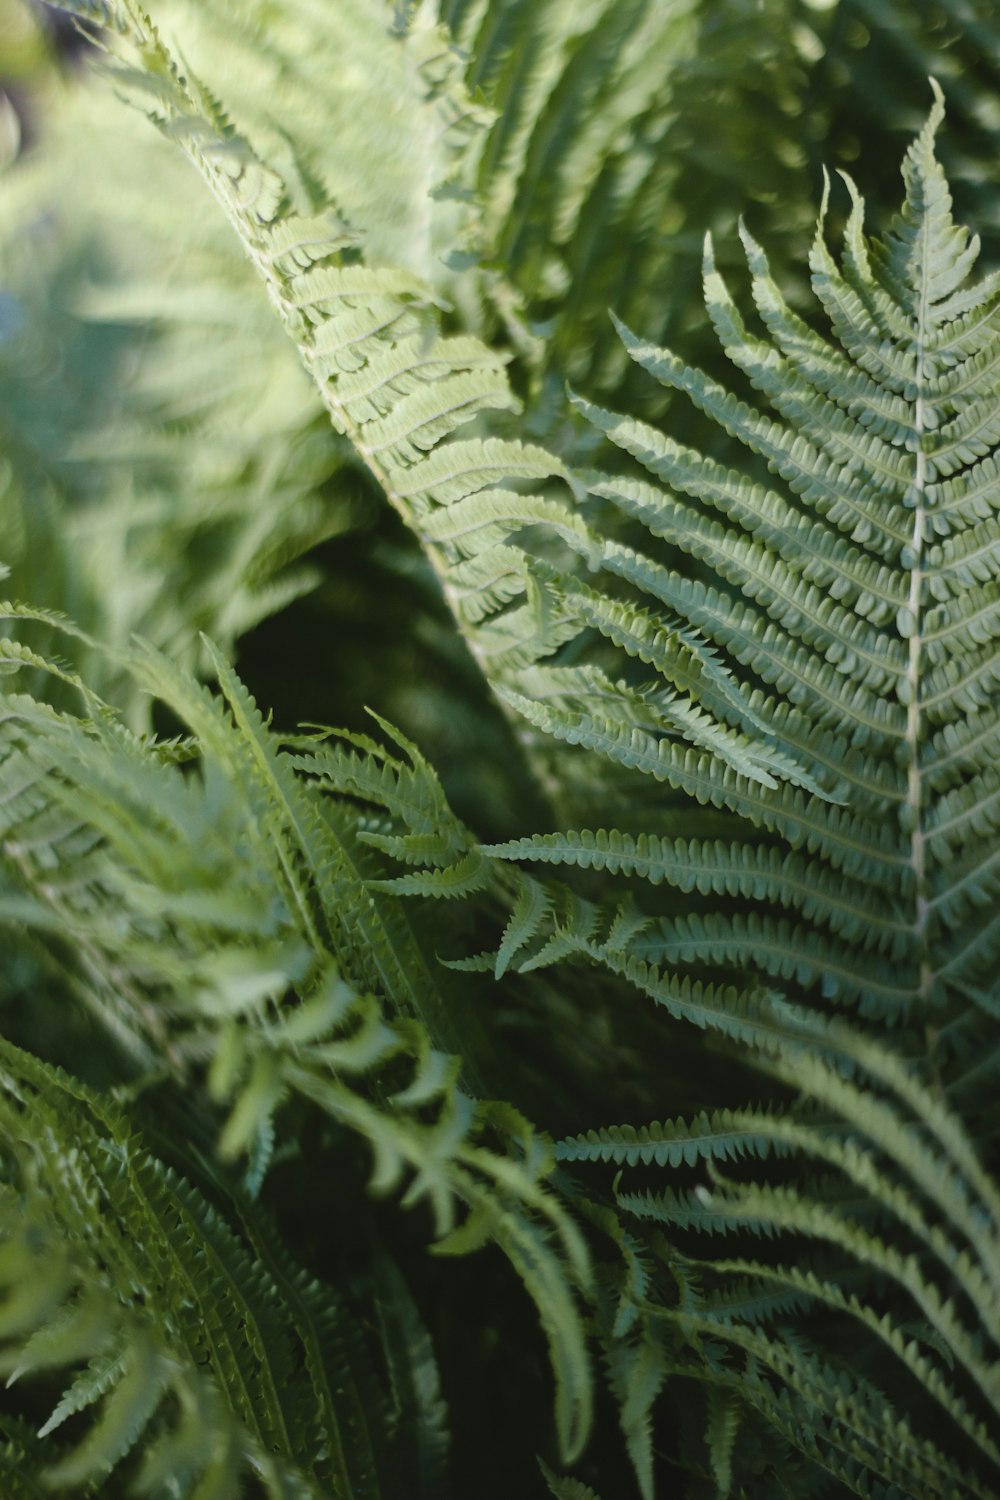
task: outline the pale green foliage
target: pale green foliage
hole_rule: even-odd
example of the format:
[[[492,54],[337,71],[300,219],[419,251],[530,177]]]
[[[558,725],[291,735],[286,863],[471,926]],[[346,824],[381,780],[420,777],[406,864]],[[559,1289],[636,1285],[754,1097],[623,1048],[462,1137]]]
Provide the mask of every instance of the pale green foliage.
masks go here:
[[[733,236],[705,242],[703,302],[722,353],[704,370],[658,344],[691,310],[665,293],[695,158],[684,144],[713,25],[723,59],[752,33],[740,6],[648,3],[287,6],[84,0],[65,9],[100,22],[108,79],[197,170],[221,214],[187,247],[182,293],[89,291],[80,304],[113,323],[129,306],[162,317],[126,422],[126,490],[142,494],[185,400],[197,441],[170,451],[147,557],[188,577],[176,537],[188,486],[205,481],[209,437],[252,409],[268,420],[213,477],[228,544],[206,555],[198,592],[101,611],[102,550],[78,559],[71,484],[41,463],[42,437],[10,469],[6,514],[18,593],[0,653],[13,681],[0,726],[0,911],[33,975],[115,1040],[110,1076],[129,1083],[140,1134],[150,1087],[193,1112],[186,1157],[231,1224],[180,1188],[192,1286],[204,1272],[203,1237],[273,1309],[291,1297],[285,1332],[222,1345],[204,1377],[146,1267],[88,1244],[87,1215],[122,1149],[142,1162],[115,1212],[163,1237],[165,1168],[108,1098],[8,1046],[10,1076],[31,1069],[66,1106],[13,1153],[39,1227],[37,1279],[24,1270],[32,1236],[12,1227],[2,1245],[17,1359],[50,1343],[60,1367],[91,1361],[71,1390],[97,1400],[108,1348],[124,1372],[77,1448],[54,1459],[12,1425],[7,1448],[26,1485],[44,1464],[66,1489],[134,1450],[155,1472],[177,1453],[180,1495],[227,1496],[247,1462],[276,1495],[443,1487],[440,1387],[405,1291],[380,1327],[390,1400],[324,1386],[323,1348],[248,1206],[289,1159],[314,1160],[306,1121],[365,1145],[373,1190],[430,1208],[423,1231],[445,1255],[498,1246],[533,1298],[552,1356],[560,1457],[582,1457],[591,1421],[590,1333],[621,1428],[621,1465],[544,1481],[563,1500],[634,1485],[649,1500],[667,1463],[701,1496],[993,1497],[1000,1486],[1000,1197],[990,1169],[997,1125],[997,478],[1000,281],[971,279],[980,243],[957,223],[937,150],[942,94],[903,159],[904,204],[884,238],[869,238],[859,188],[828,184],[809,261],[813,298],[741,227],[753,312],[725,274]],[[283,564],[356,517],[350,484],[382,494],[421,549],[455,630],[520,743],[536,809],[507,808],[508,837],[488,839],[459,819],[422,751],[377,716],[372,734],[272,729],[228,659],[236,636],[306,583]],[[802,59],[839,56],[823,7],[763,6],[760,44],[784,124],[760,131],[787,164],[823,115],[807,109]],[[303,1345],[314,1425],[291,1438],[295,1396],[255,1353],[291,1330]],[[123,493],[90,512],[133,560],[141,506]],[[505,1026],[532,1046],[550,1028],[553,1099],[504,1044]],[[69,538],[61,557],[40,548],[30,476]],[[203,343],[229,316],[236,334],[195,373]],[[411,1473],[381,1465],[380,1431],[409,1455]],[[231,406],[213,376],[252,362],[256,394],[231,373]],[[61,1251],[51,1229],[73,1212],[82,1248]],[[84,1188],[66,1132],[94,1145]],[[247,261],[233,294],[216,288],[237,249]],[[474,764],[489,736],[473,718],[463,752]],[[148,733],[150,701],[181,737]],[[826,242],[833,214],[844,219],[840,256]],[[84,1311],[100,1344],[73,1342]],[[89,634],[47,611],[67,605]]]
[[[316,570],[294,564],[305,550],[356,525],[364,512],[357,495],[320,492],[340,466],[333,442],[310,424],[308,384],[229,254],[225,227],[199,213],[198,190],[169,149],[154,138],[138,152],[117,150],[114,180],[95,170],[99,152],[118,140],[121,105],[70,95],[57,152],[24,163],[4,186],[12,237],[3,245],[4,279],[12,297],[11,327],[0,345],[4,466],[0,481],[4,552],[16,595],[65,609],[107,643],[124,647],[135,630],[166,648],[180,661],[197,662],[199,629],[226,645],[317,582]],[[92,181],[91,220],[68,233],[68,209],[45,216],[38,204],[67,199],[67,182]],[[140,226],[122,211],[121,188],[137,192],[152,171],[164,187],[153,218]],[[115,690],[106,659],[88,658],[93,685]],[[221,295],[199,292],[199,282],[225,281]],[[185,225],[182,242],[176,240],[178,213]]]

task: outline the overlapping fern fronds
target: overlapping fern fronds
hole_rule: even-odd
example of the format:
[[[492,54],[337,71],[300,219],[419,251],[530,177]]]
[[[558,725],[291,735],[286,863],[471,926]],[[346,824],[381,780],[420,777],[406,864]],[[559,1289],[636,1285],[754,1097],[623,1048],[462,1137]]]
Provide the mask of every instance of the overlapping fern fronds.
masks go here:
[[[214,196],[334,424],[336,463],[366,471],[419,542],[472,657],[522,736],[548,826],[525,814],[520,836],[488,844],[455,819],[426,760],[404,739],[274,733],[220,651],[205,645],[216,694],[154,649],[118,653],[118,671],[171,712],[186,738],[137,738],[49,649],[66,626],[40,611],[13,608],[5,664],[83,694],[83,712],[14,692],[4,702],[1,818],[7,876],[0,912],[19,933],[46,934],[49,961],[142,1069],[157,1058],[225,1109],[223,1156],[250,1154],[256,1183],[286,1102],[306,1103],[374,1148],[376,1186],[429,1202],[446,1252],[499,1243],[536,1298],[557,1372],[563,1453],[581,1451],[590,1397],[576,1291],[586,1289],[640,1492],[653,1495],[663,1386],[683,1413],[673,1456],[706,1495],[995,1495],[1000,1216],[988,1155],[996,1120],[998,631],[996,475],[1000,283],[970,280],[979,244],[956,223],[935,148],[942,98],[904,160],[906,202],[886,239],[868,239],[859,191],[850,183],[842,257],[827,248],[824,211],[810,258],[815,302],[806,316],[751,234],[743,235],[756,313],[749,322],[707,246],[704,296],[735,390],[656,345],[657,326],[589,334],[599,302],[640,316],[669,257],[670,198],[680,170],[663,150],[687,62],[696,75],[705,7],[456,5],[304,8],[270,50],[259,45],[257,8],[163,9],[185,47],[173,51],[135,0],[67,6],[104,24],[110,78],[192,162]],[[507,988],[542,972],[623,1027],[653,999],[647,1093],[663,1088],[662,1125],[582,1125],[554,1151],[512,1107],[485,1104],[495,1034],[436,955]],[[351,71],[384,54],[387,68],[359,110],[358,139],[384,114],[369,174],[323,158],[321,109],[279,129],[256,114],[254,90],[267,89],[279,109],[314,90],[332,46],[339,118],[349,120]],[[709,1058],[689,1084],[711,1096],[685,1121],[673,1101],[690,1030]],[[247,80],[216,100],[213,49],[231,34]],[[558,379],[576,371],[581,432],[570,434]],[[587,1217],[606,1260],[593,1277],[572,1213]],[[675,437],[634,414],[684,410],[697,413]],[[494,946],[470,958],[453,939],[491,922]],[[619,224],[639,222],[634,262],[610,255]],[[489,341],[491,297],[521,363]],[[590,1495],[589,1483],[545,1478],[553,1494]],[[678,65],[667,89],[656,73],[668,51]],[[494,120],[471,91],[481,83],[499,109]]]
[[[676,916],[639,915],[608,930],[563,922],[562,949],[607,963],[672,1012],[762,1048],[770,1072],[823,1107],[818,1118],[785,1103],[778,1122],[757,1110],[643,1132],[601,1132],[561,1147],[567,1157],[665,1165],[791,1148],[816,1163],[804,1185],[788,1175],[721,1178],[718,1191],[620,1192],[620,1209],[663,1226],[667,1240],[651,1240],[674,1288],[640,1289],[636,1308],[673,1326],[663,1358],[671,1366],[681,1325],[685,1349],[704,1340],[711,1382],[728,1383],[850,1493],[993,1494],[996,1481],[995,1331],[997,1257],[995,1185],[957,1121],[895,1054],[770,1001],[765,989],[713,993],[714,1006],[691,1004],[696,980],[715,974],[780,990],[816,1008],[849,1004],[934,1072],[960,1109],[974,1113],[996,1071],[989,1031],[996,1004],[996,793],[998,622],[992,563],[997,536],[994,371],[1000,339],[997,277],[969,283],[979,244],[952,221],[948,188],[932,148],[943,110],[941,96],[903,164],[907,200],[886,241],[866,240],[856,189],[839,266],[818,231],[812,257],[814,287],[834,334],[825,338],[787,307],[758,244],[744,235],[762,333],[749,329],[707,254],[706,303],[726,352],[772,409],[766,413],[623,328],[623,342],[640,365],[696,403],[768,467],[725,468],[651,428],[580,401],[586,414],[653,477],[594,477],[591,489],[716,574],[693,578],[619,549],[630,571],[744,668],[748,702],[774,746],[825,778],[826,797],[795,787],[728,791],[732,836],[692,840],[587,828],[529,838],[488,852],[620,874],[702,896],[697,910]],[[885,1344],[955,1433],[953,1450],[932,1448],[843,1361],[845,1316]],[[689,1263],[681,1247],[698,1231],[737,1236],[748,1229],[777,1239],[764,1258],[710,1255]],[[876,1380],[907,1389],[906,1378],[869,1353]],[[790,1236],[827,1247],[785,1259]],[[785,1328],[796,1308],[810,1334],[801,1345]],[[571,738],[579,726],[553,715],[546,727]],[[985,1049],[970,1075],[971,1038]]]
[[[637,362],[700,406],[768,467],[726,468],[643,424],[579,401],[587,417],[654,476],[591,476],[589,489],[716,574],[697,577],[587,530],[595,564],[646,597],[615,596],[535,555],[529,565],[539,639],[553,619],[567,632],[574,612],[660,678],[638,687],[595,666],[530,666],[530,694],[500,683],[501,691],[538,729],[657,778],[731,816],[727,836],[673,837],[590,828],[528,837],[478,852],[629,877],[702,897],[692,911],[658,917],[651,897],[611,915],[567,890],[526,877],[491,968],[535,969],[574,957],[604,964],[681,1018],[761,1050],[784,1083],[804,1088],[834,1111],[820,1131],[751,1114],[739,1128],[816,1156],[865,1201],[844,1210],[835,1184],[730,1187],[710,1200],[667,1197],[654,1216],[681,1233],[706,1226],[737,1233],[742,1225],[831,1242],[842,1258],[801,1275],[734,1257],[725,1272],[784,1284],[786,1299],[838,1308],[884,1339],[933,1401],[943,1406],[987,1467],[995,1463],[991,1416],[976,1415],[976,1401],[993,1401],[990,1368],[964,1301],[981,1310],[994,1305],[997,1246],[987,1228],[993,1189],[956,1121],[936,1114],[932,1096],[878,1051],[867,1055],[863,1088],[836,1085],[844,1052],[819,1023],[775,1005],[772,989],[819,1007],[851,1005],[871,1028],[894,1027],[904,1054],[919,1055],[930,1024],[940,1028],[932,1065],[963,1110],[978,1107],[995,1060],[988,1029],[996,1005],[995,824],[996,674],[994,379],[998,295],[995,277],[968,284],[978,244],[955,223],[933,143],[942,113],[941,97],[903,165],[907,199],[887,241],[867,241],[856,189],[839,266],[818,233],[811,258],[815,290],[833,329],[826,339],[788,307],[756,242],[744,236],[762,332],[750,331],[707,254],[705,300],[728,356],[773,410],[768,414],[622,328],[623,341]],[[765,1383],[749,1397],[806,1455],[858,1495],[889,1482],[909,1493],[992,1493],[945,1450],[921,1448],[900,1418],[898,1448],[884,1452],[883,1420],[868,1424],[875,1391],[812,1353],[798,1357],[740,1324],[734,1345],[765,1363],[792,1400]],[[938,1132],[975,1180],[954,1195],[955,1160],[942,1160],[930,1210],[900,1185],[907,1176],[927,1192],[914,1142],[923,1128]],[[925,1338],[965,1371],[955,1387],[883,1320],[903,1295],[926,1318]],[[462,863],[399,883],[424,894],[455,895],[486,878],[467,844]],[[872,1303],[854,1295],[844,1257],[858,1259],[875,1280]],[[881,1082],[900,1092],[914,1118],[868,1100]],[[895,1248],[908,1233],[925,1242],[937,1270]],[[902,1221],[887,1239],[872,1227],[881,1212]],[[969,1087],[968,1057],[975,1044],[988,1048]],[[639,1470],[651,1485],[651,1458],[635,1436]],[[635,1372],[621,1376],[627,1410],[637,1391]],[[801,1058],[795,1028],[810,1036],[813,1059]],[[593,1151],[614,1154],[615,1137],[596,1137]],[[470,520],[485,530],[485,508],[468,506]],[[666,699],[663,679],[690,695]],[[970,1408],[963,1381],[980,1388]],[[430,525],[454,526],[455,509]],[[927,1241],[925,1223],[947,1218]]]
[[[587,1252],[568,1214],[544,1185],[552,1153],[511,1106],[477,1104],[466,1088],[478,1085],[484,1048],[478,1023],[423,948],[400,897],[377,891],[379,841],[395,846],[389,831],[370,837],[350,798],[378,786],[382,803],[401,806],[445,852],[460,831],[426,762],[399,763],[369,741],[342,785],[330,781],[330,758],[308,740],[293,753],[285,751],[226,662],[210,647],[225,697],[218,699],[148,646],[126,664],[137,683],[160,698],[190,730],[193,738],[161,746],[131,734],[77,678],[88,712],[78,718],[22,694],[4,699],[2,849],[7,878],[0,917],[36,932],[50,932],[77,954],[72,981],[80,998],[147,1069],[164,1060],[176,1078],[208,1064],[206,1091],[229,1111],[218,1145],[225,1158],[269,1150],[273,1117],[287,1097],[298,1096],[371,1144],[374,1187],[385,1194],[406,1182],[406,1203],[429,1202],[441,1250],[459,1253],[494,1240],[502,1246],[536,1301],[559,1371],[558,1427],[567,1452],[578,1451],[588,1423],[589,1377],[574,1289],[586,1284]],[[1,643],[7,664],[46,669],[46,661],[16,640]]]
[[[126,60],[111,66],[118,82],[155,93],[155,114],[185,148],[224,208],[320,391],[333,421],[425,546],[473,654],[502,696],[541,728],[555,727],[568,714],[571,736],[707,797],[721,797],[725,768],[770,787],[778,776],[813,787],[807,768],[746,732],[759,726],[710,650],[676,619],[663,622],[650,648],[668,684],[695,692],[691,703],[670,689],[649,693],[612,680],[596,663],[579,670],[541,665],[563,646],[597,628],[628,651],[646,618],[615,604],[568,570],[552,543],[612,572],[619,566],[619,554],[593,534],[568,501],[573,479],[563,463],[544,449],[497,437],[456,438],[451,435],[478,413],[516,408],[500,357],[474,338],[441,336],[428,289],[406,270],[379,271],[351,263],[335,220],[305,220],[290,208],[287,185],[224,120],[187,75],[183,76],[139,10],[122,9],[116,21],[145,64],[141,72]],[[546,538],[541,555],[515,541],[519,533],[534,531]],[[679,748],[671,737],[680,730],[701,753]],[[535,494],[513,486],[533,482]]]

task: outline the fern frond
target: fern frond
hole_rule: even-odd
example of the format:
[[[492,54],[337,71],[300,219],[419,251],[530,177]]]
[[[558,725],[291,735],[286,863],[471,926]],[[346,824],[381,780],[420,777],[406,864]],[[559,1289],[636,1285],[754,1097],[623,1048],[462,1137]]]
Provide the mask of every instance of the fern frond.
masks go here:
[[[227,124],[222,131],[194,80],[183,74],[138,11],[130,13],[135,56],[112,66],[120,82],[137,87],[136,102],[147,110],[149,90],[154,96],[153,116],[185,150],[225,210],[339,430],[425,545],[474,655],[507,702],[523,710],[532,721],[573,738],[573,727],[536,704],[547,683],[530,681],[535,666],[593,623],[575,604],[585,596],[557,574],[550,582],[525,545],[508,542],[544,514],[548,534],[560,536],[595,566],[601,546],[565,501],[547,497],[543,511],[505,490],[485,490],[499,459],[500,473],[571,481],[564,465],[505,439],[448,440],[474,413],[515,407],[500,359],[472,341],[441,338],[430,289],[404,270],[372,270],[351,263],[345,240],[331,220],[325,244],[312,239],[307,268],[282,247],[301,239],[283,179]],[[779,776],[814,785],[794,754],[758,749],[742,731],[719,719],[719,670],[679,621],[659,642],[654,660],[669,682],[692,651],[701,663],[689,700],[677,700],[660,732],[690,734],[710,749],[704,777],[723,796],[727,767],[770,786],[770,762]],[[632,694],[602,673],[590,683],[586,696],[614,712],[586,713],[584,723],[595,727],[583,737],[615,759],[653,769],[652,743],[635,759],[629,722],[636,710]],[[457,500],[465,502],[457,530],[448,516],[439,542],[436,517]],[[721,706],[726,719],[747,720],[729,697]]]
[[[807,919],[826,922],[847,941],[896,953],[903,950],[908,925],[873,893],[864,903],[853,901],[842,880],[812,867],[806,859],[770,846],[662,839],[654,834],[633,835],[615,830],[581,829],[484,846],[483,852],[495,859],[539,861],[636,876],[656,885],[666,882],[685,893],[694,892],[758,900],[800,910]]]
[[[601,1500],[594,1491],[582,1482],[566,1476],[556,1476],[545,1464],[540,1461],[540,1467],[550,1492],[557,1500]]]
[[[230,1159],[247,1151],[291,1094],[308,1100],[368,1143],[374,1156],[372,1187],[386,1194],[406,1182],[404,1204],[430,1203],[439,1238],[475,1225],[479,1242],[498,1242],[535,1299],[553,1350],[560,1436],[567,1453],[579,1452],[589,1423],[589,1372],[576,1291],[588,1277],[586,1252],[568,1213],[544,1184],[552,1159],[523,1120],[478,1106],[459,1084],[461,1066],[444,1037],[455,1022],[400,900],[370,887],[371,852],[349,799],[363,793],[454,842],[462,833],[429,769],[414,749],[408,766],[380,753],[316,749],[298,757],[285,752],[233,671],[217,657],[223,697],[214,696],[149,648],[137,648],[129,667],[192,729],[200,763],[195,774],[124,730],[106,709],[96,721],[55,714],[26,700],[12,701],[4,732],[20,766],[20,736],[30,730],[43,807],[69,824],[38,828],[36,850],[21,848],[18,874],[32,898],[11,903],[5,918],[45,929],[56,921],[75,934],[97,972],[116,977],[135,1030],[163,1036],[168,1059],[178,1072],[209,1059],[211,1095],[230,1110],[219,1145]],[[232,883],[234,850],[240,861],[240,880]],[[486,1132],[499,1136],[498,1150],[484,1143]]]
[[[639,1164],[677,1167],[704,1159],[721,1161],[736,1160],[749,1156],[764,1159],[774,1151],[782,1153],[780,1127],[772,1134],[768,1130],[760,1113],[726,1111],[700,1115],[689,1121],[678,1121],[639,1127],[611,1127],[558,1143],[556,1153],[558,1159],[569,1161],[602,1161],[631,1166]]]
[[[995,1185],[981,1167],[957,1121],[892,1051],[838,1023],[828,1029],[829,1062],[819,1060],[815,1025],[802,1017],[802,1050],[796,1049],[789,1031],[762,1065],[822,1110],[811,1118],[785,1109],[703,1117],[640,1129],[609,1129],[559,1143],[562,1159],[681,1169],[707,1159],[713,1185],[659,1192],[615,1189],[620,1211],[661,1225],[672,1239],[692,1232],[731,1236],[748,1234],[787,1244],[805,1239],[830,1246],[835,1258],[816,1271],[802,1258],[793,1267],[781,1260],[712,1256],[696,1263],[703,1273],[696,1291],[682,1292],[678,1307],[647,1297],[639,1315],[681,1325],[690,1336],[702,1316],[737,1330],[733,1347],[758,1354],[789,1389],[780,1398],[788,1416],[776,1423],[804,1451],[817,1458],[827,1441],[858,1459],[858,1469],[835,1469],[859,1494],[879,1475],[907,1492],[993,1494],[987,1476],[995,1476],[1000,1458],[994,1437],[998,1394],[992,1351],[999,1329],[1000,1243],[997,1238]],[[795,1342],[754,1330],[786,1323],[791,1314],[818,1323],[817,1307],[850,1317],[905,1369],[977,1454],[982,1476],[959,1470],[947,1449],[915,1442],[912,1428],[884,1409],[900,1440],[884,1456],[873,1452],[863,1405],[854,1406],[839,1361],[821,1371],[811,1356],[801,1365]],[[833,1385],[841,1392],[835,1426],[814,1449],[812,1420],[798,1400],[830,1413]],[[839,1174],[842,1189],[810,1173],[799,1185],[786,1166],[799,1157]],[[713,1163],[748,1153],[760,1163],[753,1175],[723,1176]],[[678,1250],[661,1242],[657,1252],[683,1286],[696,1287]],[[896,1302],[900,1291],[919,1312],[921,1336],[913,1339]],[[775,1421],[774,1392],[741,1387],[742,1394]],[[775,1152],[782,1159],[782,1175],[772,1180],[761,1173]]]
[[[996,785],[988,760],[998,625],[992,586],[962,575],[963,546],[978,554],[996,530],[979,501],[963,510],[964,496],[983,496],[982,467],[993,463],[988,351],[996,341],[997,292],[990,277],[954,301],[975,260],[977,243],[952,220],[947,184],[933,151],[944,108],[939,93],[929,120],[904,160],[906,202],[886,241],[864,238],[861,200],[854,187],[841,267],[818,232],[813,251],[814,287],[832,325],[832,337],[817,334],[789,309],[755,240],[743,237],[765,333],[751,334],[707,251],[705,301],[724,349],[772,409],[761,410],[619,325],[630,357],[662,383],[682,392],[749,450],[746,471],[724,466],[644,424],[577,399],[583,414],[659,481],[592,477],[590,490],[716,572],[719,585],[709,588],[615,543],[605,546],[601,564],[652,600],[638,612],[604,602],[589,611],[589,620],[663,673],[665,656],[655,634],[664,603],[704,633],[709,647],[745,665],[742,712],[730,689],[686,713],[680,746],[637,709],[637,695],[583,667],[546,669],[533,696],[505,685],[501,692],[541,731],[667,781],[688,799],[735,813],[732,844],[580,829],[489,849],[494,858],[535,858],[630,875],[748,903],[747,913],[724,908],[664,921],[630,948],[637,959],[687,972],[757,973],[802,995],[841,996],[871,1018],[929,1017],[960,980],[975,984],[994,960],[997,930],[986,910],[995,892]],[[734,755],[718,721],[739,725],[747,747]],[[696,720],[710,702],[716,725],[703,736]],[[775,483],[757,480],[753,458],[767,462]]]
[[[308,1324],[296,1322],[306,1305],[283,1302],[277,1285],[195,1188],[151,1155],[119,1108],[74,1080],[4,1042],[2,1111],[6,1170],[17,1178],[4,1206],[3,1278],[6,1290],[3,1361],[13,1380],[83,1366],[40,1431],[43,1440],[77,1412],[87,1420],[88,1432],[46,1471],[50,1488],[76,1490],[108,1474],[142,1441],[141,1492],[155,1492],[168,1480],[184,1495],[229,1496],[248,1470],[254,1471],[270,1496],[353,1494],[357,1484],[378,1485],[372,1437],[357,1419],[360,1409],[348,1364],[332,1375],[320,1365],[297,1366],[293,1342],[309,1340]],[[27,1142],[17,1122],[26,1109],[46,1126]]]

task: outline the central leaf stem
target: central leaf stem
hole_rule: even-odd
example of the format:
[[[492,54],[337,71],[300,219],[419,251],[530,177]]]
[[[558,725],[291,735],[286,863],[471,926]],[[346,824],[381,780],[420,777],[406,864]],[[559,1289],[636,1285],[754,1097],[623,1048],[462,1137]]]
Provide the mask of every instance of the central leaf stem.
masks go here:
[[[914,425],[917,444],[914,484],[914,516],[911,543],[912,560],[907,604],[909,637],[909,655],[906,675],[907,691],[906,741],[908,748],[907,812],[909,821],[910,861],[914,877],[914,929],[920,966],[919,993],[921,1001],[930,1002],[933,977],[928,940],[929,901],[928,896],[920,757],[921,720],[920,675],[922,651],[922,631],[923,555],[926,526],[927,457],[923,449],[923,440],[927,427],[923,389],[926,294],[924,289],[920,310],[920,341],[916,369],[917,393],[914,414]]]

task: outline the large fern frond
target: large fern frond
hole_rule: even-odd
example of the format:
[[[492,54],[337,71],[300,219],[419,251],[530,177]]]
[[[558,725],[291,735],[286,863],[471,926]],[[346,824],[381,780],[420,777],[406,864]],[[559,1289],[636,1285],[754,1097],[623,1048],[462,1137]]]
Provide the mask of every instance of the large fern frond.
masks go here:
[[[585,413],[656,478],[594,477],[592,489],[717,574],[705,583],[614,545],[610,564],[649,595],[677,609],[727,656],[751,711],[787,766],[804,763],[828,790],[825,800],[800,786],[729,783],[713,800],[739,814],[746,832],[730,841],[694,842],[582,829],[492,851],[616,872],[739,900],[743,911],[659,920],[642,934],[642,955],[656,964],[698,963],[797,984],[858,1006],[866,1016],[928,1018],[971,985],[990,989],[997,951],[994,920],[995,796],[990,757],[996,734],[997,611],[984,569],[995,531],[991,348],[997,337],[995,280],[964,286],[977,246],[951,219],[946,183],[932,152],[941,103],[905,160],[906,206],[887,242],[865,240],[857,195],[846,233],[844,266],[838,266],[818,235],[812,257],[816,292],[832,323],[833,339],[824,339],[788,308],[755,241],[745,238],[764,333],[749,331],[708,256],[705,273],[708,308],[728,354],[774,409],[770,416],[623,329],[632,358],[720,421],[749,451],[747,475],[725,468],[651,428],[580,402]],[[534,720],[564,737],[576,731],[572,721],[534,710]],[[771,476],[756,478],[753,456],[766,461]]]

